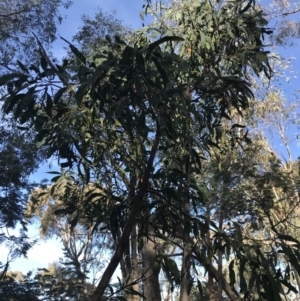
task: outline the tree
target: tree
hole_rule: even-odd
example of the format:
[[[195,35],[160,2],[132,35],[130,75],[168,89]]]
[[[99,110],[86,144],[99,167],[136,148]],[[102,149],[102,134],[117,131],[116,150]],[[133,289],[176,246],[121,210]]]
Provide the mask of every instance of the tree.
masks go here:
[[[34,62],[39,58],[36,52],[38,48],[34,34],[38,35],[40,40],[50,46],[56,37],[56,27],[58,23],[62,22],[62,17],[58,12],[60,7],[68,8],[71,4],[71,1],[64,1],[58,0],[54,1],[42,0],[35,1],[31,0],[26,2],[17,0],[13,1],[1,0],[0,5],[1,14],[0,15],[0,58],[1,56],[0,65],[3,73],[18,67],[17,60],[21,60],[28,63]]]
[[[0,126],[0,178],[0,230],[1,244],[5,244],[9,251],[7,262],[1,263],[0,267],[1,269],[0,280],[2,280],[6,272],[9,268],[9,263],[16,258],[21,255],[25,256],[32,243],[28,238],[26,234],[27,224],[24,218],[24,208],[31,190],[34,184],[29,182],[28,178],[37,168],[40,163],[44,160],[45,154],[43,150],[37,150],[35,146],[34,133],[30,130],[26,132],[21,131],[17,128],[6,123]],[[9,229],[15,228],[18,223],[21,227],[19,236],[9,235]]]
[[[0,159],[1,163],[0,192],[0,216],[1,238],[0,242],[8,247],[10,252],[7,262],[1,264],[2,273],[0,278],[4,277],[5,273],[8,269],[10,261],[21,255],[25,255],[32,243],[27,239],[26,232],[26,224],[23,217],[24,205],[32,188],[32,183],[27,182],[30,174],[36,170],[38,166],[45,158],[45,153],[37,150],[35,146],[33,129],[21,132],[16,125],[16,122],[12,122],[8,118],[4,118],[1,113],[0,138]],[[55,38],[57,23],[62,21],[62,18],[58,12],[59,8],[63,5],[66,9],[72,2],[39,0],[37,1],[8,1],[4,0],[0,2],[0,72],[22,71],[23,66],[20,60],[32,63],[39,59],[39,54],[37,54],[37,45],[34,34],[37,34],[43,42],[47,43],[48,49]],[[20,222],[22,227],[19,237],[7,234],[9,228],[13,228]],[[6,91],[1,90],[1,98]]]
[[[201,179],[201,168],[204,158],[215,156],[216,164],[210,167],[214,174],[211,179],[218,176],[225,189],[228,184],[224,173],[216,174],[216,167],[223,166],[227,151],[235,158],[235,149],[242,152],[238,145],[243,145],[248,136],[240,130],[239,115],[246,109],[253,94],[249,87],[249,72],[271,76],[267,53],[262,43],[263,35],[268,34],[267,23],[262,14],[252,2],[246,3],[242,1],[227,3],[214,7],[209,2],[193,3],[184,1],[175,15],[173,7],[167,8],[161,19],[163,26],[165,16],[176,29],[176,35],[165,26],[144,28],[137,36],[135,43],[130,46],[117,37],[114,43],[108,40],[99,48],[97,60],[88,62],[85,57],[73,44],[69,46],[78,59],[78,65],[65,65],[61,68],[55,67],[41,46],[42,68],[36,66],[34,74],[24,69],[24,73],[8,74],[2,77],[0,81],[11,86],[4,108],[5,112],[13,111],[22,122],[32,122],[38,132],[39,145],[48,145],[53,153],[57,155],[63,168],[70,169],[54,179],[55,183],[51,190],[52,197],[57,191],[61,183],[69,178],[82,192],[91,181],[94,188],[86,197],[83,203],[77,198],[64,198],[59,213],[69,217],[75,227],[78,220],[97,223],[107,229],[116,243],[115,252],[96,289],[92,300],[101,300],[103,296],[114,298],[114,293],[109,283],[116,268],[124,260],[130,242],[129,252],[133,255],[136,250],[142,255],[144,272],[142,272],[144,289],[134,293],[145,293],[151,299],[157,298],[157,286],[161,267],[171,285],[180,285],[181,300],[187,300],[193,280],[191,270],[192,266],[204,267],[208,272],[210,297],[214,294],[215,282],[219,282],[221,298],[224,291],[231,300],[240,300],[235,291],[232,271],[229,284],[221,268],[217,269],[213,266],[215,246],[225,246],[237,253],[242,242],[239,238],[242,227],[236,226],[227,234],[223,229],[221,220],[227,218],[219,216],[219,228],[212,217],[213,212],[231,214],[223,210],[219,191],[206,179]],[[181,276],[174,257],[158,247],[158,239],[168,243],[168,236],[182,250]],[[238,285],[242,293],[246,293],[242,268]],[[247,202],[243,208],[233,208],[234,214],[239,214],[239,210],[249,210]],[[231,119],[230,127],[225,128],[223,118]],[[265,283],[261,288],[262,294],[270,293]],[[278,288],[269,298],[278,297]],[[60,86],[53,82],[53,76],[60,81]],[[243,254],[236,259],[243,265]],[[160,37],[154,41],[157,32]],[[226,203],[232,207],[238,204]],[[268,281],[275,278],[273,273]],[[120,283],[122,289],[127,285]],[[265,258],[263,253],[260,260]]]
[[[73,41],[78,43],[79,48],[86,56],[91,56],[103,42],[104,39],[114,39],[115,35],[125,40],[131,33],[132,35],[132,30],[129,28],[124,26],[120,20],[116,19],[115,12],[109,13],[105,13],[100,9],[98,9],[93,18],[83,14],[82,19],[83,24],[80,28],[77,34],[73,37]]]
[[[40,233],[41,239],[45,239],[54,237],[60,240],[64,249],[65,256],[61,261],[60,268],[68,272],[69,278],[73,278],[77,283],[77,295],[80,300],[88,297],[91,291],[86,289],[87,286],[94,287],[99,278],[98,274],[104,264],[103,262],[104,252],[100,249],[107,249],[111,243],[108,239],[103,238],[105,231],[96,231],[98,225],[91,220],[89,221],[85,218],[79,218],[75,216],[67,218],[63,215],[59,214],[65,199],[76,199],[78,205],[85,206],[85,198],[91,191],[95,192],[91,185],[87,185],[85,191],[81,191],[71,179],[68,181],[62,181],[53,194],[52,190],[53,186],[49,186],[42,189],[35,189],[31,194],[25,212],[26,219],[38,219],[40,223]],[[101,189],[97,193],[102,194]],[[83,290],[80,292],[80,286]]]
[[[1,300],[6,301],[24,300],[25,301],[47,300],[60,301],[66,300],[75,301],[80,301],[89,300],[90,292],[93,287],[87,283],[85,285],[83,290],[82,283],[78,282],[78,279],[74,278],[72,274],[68,268],[65,268],[56,263],[51,263],[47,269],[40,269],[33,275],[32,271],[25,275],[18,271],[14,272],[9,270],[1,282],[0,293]]]

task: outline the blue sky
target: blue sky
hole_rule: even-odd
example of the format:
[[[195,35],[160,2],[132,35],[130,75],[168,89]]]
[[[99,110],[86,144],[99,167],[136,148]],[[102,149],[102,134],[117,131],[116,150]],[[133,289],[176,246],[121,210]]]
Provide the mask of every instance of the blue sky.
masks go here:
[[[116,11],[116,18],[122,21],[124,25],[128,25],[133,28],[137,28],[142,25],[142,21],[139,16],[142,9],[142,5],[144,4],[144,0],[111,0],[107,1],[99,0],[101,1],[87,0],[81,1],[77,0],[73,0],[74,2],[70,8],[66,10],[62,10],[62,15],[66,17],[63,22],[58,28],[58,33],[66,39],[71,41],[72,37],[77,33],[78,29],[82,23],[81,20],[82,15],[85,14],[93,17],[99,8],[104,12],[109,12]],[[54,52],[56,56],[61,57],[66,53],[63,49],[66,45],[60,38],[55,42],[54,46],[56,50]]]

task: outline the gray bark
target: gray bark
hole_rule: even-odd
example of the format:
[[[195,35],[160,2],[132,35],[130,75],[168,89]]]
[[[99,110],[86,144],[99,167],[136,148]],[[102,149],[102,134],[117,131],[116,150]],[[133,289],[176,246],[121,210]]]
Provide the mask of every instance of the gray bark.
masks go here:
[[[144,279],[143,283],[144,287],[143,294],[147,301],[161,301],[161,297],[159,281],[159,276],[157,272],[153,267],[154,263],[156,260],[155,240],[153,228],[149,223],[147,226],[148,233],[148,237],[144,237],[143,247],[142,251],[143,267],[143,279]]]

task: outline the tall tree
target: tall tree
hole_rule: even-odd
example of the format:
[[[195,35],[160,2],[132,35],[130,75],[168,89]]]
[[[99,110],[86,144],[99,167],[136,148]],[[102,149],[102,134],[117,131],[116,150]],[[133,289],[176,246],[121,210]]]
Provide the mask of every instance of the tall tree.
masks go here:
[[[247,134],[236,130],[242,128],[238,123],[223,129],[223,117],[234,120],[246,109],[252,96],[248,74],[252,71],[258,75],[263,71],[268,78],[271,73],[267,55],[262,42],[263,36],[269,33],[263,14],[252,2],[239,1],[223,3],[215,7],[209,1],[199,2],[183,1],[176,14],[172,5],[162,13],[161,24],[142,29],[136,36],[135,42],[129,45],[116,36],[115,43],[108,39],[98,50],[98,57],[90,61],[73,45],[69,45],[78,62],[58,68],[49,58],[40,43],[43,66],[34,66],[35,73],[24,69],[22,73],[7,74],[0,78],[1,85],[8,85],[8,93],[4,107],[6,113],[13,111],[16,118],[24,122],[32,122],[38,132],[39,145],[47,145],[59,159],[61,166],[71,171],[57,176],[51,194],[55,193],[71,173],[72,180],[82,192],[89,182],[94,183],[93,189],[83,203],[77,198],[64,198],[59,212],[68,216],[74,225],[81,219],[103,223],[116,242],[114,252],[93,295],[92,301],[112,297],[116,294],[109,285],[113,274],[122,260],[131,240],[137,239],[137,248],[144,260],[143,284],[147,286],[143,291],[152,299],[157,298],[159,275],[155,266],[161,267],[171,284],[180,284],[182,289],[181,300],[187,300],[193,281],[190,270],[193,263],[206,268],[212,281],[220,283],[223,290],[232,301],[240,298],[235,294],[234,281],[227,282],[221,270],[214,267],[214,252],[215,244],[220,249],[226,238],[230,245],[238,235],[240,226],[226,236],[220,225],[214,230],[215,223],[211,216],[216,209],[222,208],[217,192],[205,198],[205,180],[201,183],[201,161],[217,148],[223,139],[227,144],[220,152],[221,157],[230,147],[234,156],[234,148],[247,138]],[[177,238],[178,248],[183,250],[182,276],[173,257],[158,249],[158,239],[167,241],[167,236]],[[244,293],[243,269],[239,285]],[[163,26],[168,19],[174,32]],[[207,215],[198,213],[208,207]],[[261,287],[265,294],[269,288],[265,285]]]

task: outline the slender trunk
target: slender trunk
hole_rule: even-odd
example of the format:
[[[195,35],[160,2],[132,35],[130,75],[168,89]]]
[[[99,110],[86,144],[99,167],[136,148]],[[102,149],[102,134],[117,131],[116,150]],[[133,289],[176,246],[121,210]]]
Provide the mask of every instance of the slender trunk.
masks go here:
[[[180,301],[189,301],[189,290],[191,278],[190,275],[190,268],[191,264],[190,262],[191,252],[191,248],[187,246],[189,241],[190,235],[190,221],[189,217],[190,213],[189,194],[189,157],[188,155],[186,165],[185,163],[186,169],[186,177],[184,193],[185,193],[185,203],[183,207],[183,210],[185,214],[183,217],[184,224],[183,243],[183,254],[182,259],[181,278],[180,297]]]
[[[164,301],[170,301],[171,295],[171,286],[170,282],[167,282],[166,288],[166,292],[167,294],[165,298],[164,297]]]
[[[147,301],[161,301],[160,287],[159,282],[159,274],[156,269],[155,271],[154,264],[156,260],[155,240],[153,227],[148,223],[147,228],[148,237],[144,237],[142,253],[143,263],[143,289],[144,287],[143,295]]]
[[[129,243],[129,238],[135,223],[135,219],[139,212],[143,199],[147,192],[148,185],[151,173],[153,169],[153,164],[154,160],[158,147],[160,138],[158,132],[157,132],[150,154],[144,174],[140,182],[140,186],[138,192],[135,197],[131,207],[131,211],[127,219],[124,227],[123,232],[118,242],[116,250],[103,274],[101,279],[90,301],[102,301],[105,291],[109,284],[110,280],[119,264],[126,248]]]
[[[128,276],[129,278],[130,276],[128,284],[132,284],[132,289],[139,292],[139,284],[137,283],[138,277],[138,266],[137,262],[136,241],[136,226],[134,226],[133,229],[131,236],[131,244],[126,247],[123,257],[120,262],[121,269],[123,280],[124,282],[128,280]],[[126,299],[127,297],[127,301],[139,301],[139,297],[138,295],[130,294],[128,293]]]
[[[137,250],[137,243],[136,245],[137,240],[137,236],[136,225],[135,225],[132,232],[131,241],[131,254],[132,252],[131,261],[131,282],[135,282],[132,287],[134,291],[140,292],[139,287],[139,283],[137,282],[139,277],[138,265]],[[140,299],[141,298],[137,295],[131,295],[131,300],[134,301],[139,301]]]
[[[223,283],[223,267],[222,254],[223,256],[222,249],[222,237],[223,219],[223,210],[221,205],[220,212],[219,227],[219,231],[218,246],[219,244],[218,253],[218,280],[219,278],[218,285],[218,301],[222,301],[222,296],[223,286],[222,281]]]
[[[213,276],[211,272],[209,270],[208,274],[208,278],[209,294],[209,300],[212,301],[217,301],[216,296],[214,284]]]
[[[120,263],[121,272],[122,276],[122,279],[125,280],[126,278],[127,273],[126,272],[125,263],[123,258],[121,258]]]
[[[209,300],[212,301],[217,301],[216,296],[214,284],[213,274],[211,273],[211,269],[213,266],[211,262],[212,255],[211,253],[213,252],[211,242],[210,231],[209,227],[210,223],[210,205],[208,202],[207,207],[207,214],[206,212],[207,219],[207,223],[208,227],[206,235],[206,240],[207,254],[207,258],[211,261],[207,263],[209,268],[208,271],[208,280],[209,296]]]
[[[188,248],[184,248],[183,253],[182,263],[181,276],[180,298],[180,301],[187,301],[189,300],[189,296],[190,276],[190,251]]]

